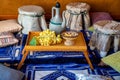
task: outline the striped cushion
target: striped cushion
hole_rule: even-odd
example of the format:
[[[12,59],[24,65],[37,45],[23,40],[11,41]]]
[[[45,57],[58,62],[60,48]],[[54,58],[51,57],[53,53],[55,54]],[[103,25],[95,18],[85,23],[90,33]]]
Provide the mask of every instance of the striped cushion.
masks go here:
[[[2,32],[4,33],[0,33],[0,47],[3,47],[11,45],[17,43],[18,41],[14,36],[12,33],[8,32]]]

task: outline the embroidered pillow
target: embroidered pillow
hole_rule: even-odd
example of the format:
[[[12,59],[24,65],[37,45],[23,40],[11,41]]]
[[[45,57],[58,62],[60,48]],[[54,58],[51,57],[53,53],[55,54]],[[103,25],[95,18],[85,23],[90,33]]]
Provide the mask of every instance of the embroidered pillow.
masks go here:
[[[18,41],[14,36],[12,33],[8,32],[2,32],[4,33],[0,33],[0,47],[3,47],[11,45],[18,43]]]
[[[18,24],[17,20],[15,19],[11,19],[7,20],[4,20],[0,21],[0,33],[3,32],[17,32],[21,30],[22,28],[22,26]]]

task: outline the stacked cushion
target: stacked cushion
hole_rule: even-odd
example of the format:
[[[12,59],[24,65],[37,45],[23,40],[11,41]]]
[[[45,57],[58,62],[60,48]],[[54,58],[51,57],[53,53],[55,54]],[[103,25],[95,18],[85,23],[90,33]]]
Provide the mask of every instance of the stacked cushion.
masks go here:
[[[0,21],[0,33],[3,32],[17,32],[21,30],[22,28],[18,23],[16,19],[8,19],[10,20],[6,20]]]
[[[10,45],[18,43],[18,41],[14,36],[12,33],[8,32],[4,32],[0,33],[0,47],[4,47]]]
[[[14,37],[13,33],[15,32],[19,32],[22,28],[18,23],[16,19],[8,19],[10,20],[6,20],[0,21],[0,47],[3,47],[15,44],[19,41]]]

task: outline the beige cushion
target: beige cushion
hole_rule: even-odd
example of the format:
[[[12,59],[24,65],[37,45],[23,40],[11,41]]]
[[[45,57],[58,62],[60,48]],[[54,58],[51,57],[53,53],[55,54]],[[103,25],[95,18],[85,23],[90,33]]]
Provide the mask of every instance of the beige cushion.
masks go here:
[[[115,53],[114,53],[103,58],[102,57],[102,61],[113,68],[117,71],[120,72],[120,51],[119,51]]]
[[[4,20],[0,21],[0,33],[3,32],[17,32],[21,30],[22,28],[18,23],[16,19],[12,19],[8,20]]]
[[[100,31],[105,34],[120,34],[120,22],[119,22],[112,20],[100,20],[102,21],[98,21],[94,24],[93,25],[94,29],[96,29]]]
[[[14,37],[13,33],[7,32],[2,32],[4,33],[0,33],[0,47],[3,47],[11,45],[18,43],[18,40]]]

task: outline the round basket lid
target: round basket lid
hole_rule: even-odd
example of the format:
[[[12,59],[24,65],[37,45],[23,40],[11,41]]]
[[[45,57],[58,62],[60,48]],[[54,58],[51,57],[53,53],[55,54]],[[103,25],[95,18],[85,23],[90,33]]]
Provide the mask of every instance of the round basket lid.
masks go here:
[[[87,3],[75,2],[73,3],[68,3],[70,4],[66,5],[66,9],[72,11],[73,13],[77,12],[76,13],[84,12],[82,11],[87,11],[87,13],[90,9],[90,7]]]
[[[42,15],[44,13],[44,9],[42,7],[34,5],[25,5],[27,6],[23,6],[19,8],[18,9],[19,14],[32,15]]]
[[[112,20],[100,20],[102,21],[97,21],[94,25],[93,23],[94,28],[104,33],[105,34],[120,34],[120,23],[116,21]]]

